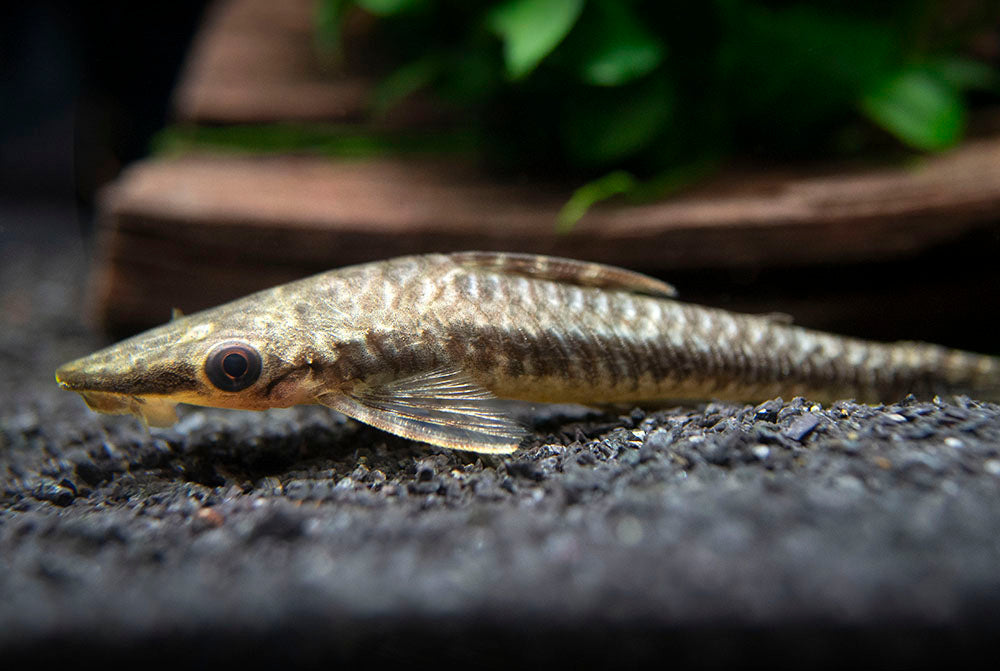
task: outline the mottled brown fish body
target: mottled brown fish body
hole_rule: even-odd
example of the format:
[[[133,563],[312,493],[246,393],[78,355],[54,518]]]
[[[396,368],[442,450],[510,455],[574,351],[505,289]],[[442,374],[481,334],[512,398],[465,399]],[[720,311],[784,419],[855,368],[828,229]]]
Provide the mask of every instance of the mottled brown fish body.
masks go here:
[[[625,270],[553,257],[468,252],[459,254],[414,256],[340,269],[271,289],[169,323],[61,367],[55,374],[60,386],[78,392],[98,412],[135,414],[152,425],[166,425],[176,420],[176,403],[254,410],[317,402],[389,432],[451,448],[498,453],[515,451],[527,431],[494,402],[496,398],[592,404],[697,399],[752,401],[799,395],[826,401],[841,398],[888,402],[911,392],[922,395],[964,393],[986,400],[1000,400],[1000,359],[916,343],[879,344],[807,330],[768,317],[736,314],[679,302],[669,284]]]
[[[331,274],[325,293],[344,316],[332,330],[327,320],[302,325],[304,330],[328,334],[331,344],[317,343],[317,351],[333,345],[341,352],[336,365],[341,380],[404,376],[444,365],[458,365],[498,397],[533,401],[595,403],[681,399],[761,400],[779,395],[804,395],[819,400],[850,398],[867,401],[894,400],[910,392],[926,395],[960,392],[996,399],[999,359],[918,343],[881,344],[837,336],[788,325],[768,317],[735,314],[655,296],[508,273],[499,268],[476,268],[457,263],[452,256],[432,255],[362,266],[345,275]],[[314,298],[316,287],[302,287]],[[350,303],[336,297],[354,296]]]

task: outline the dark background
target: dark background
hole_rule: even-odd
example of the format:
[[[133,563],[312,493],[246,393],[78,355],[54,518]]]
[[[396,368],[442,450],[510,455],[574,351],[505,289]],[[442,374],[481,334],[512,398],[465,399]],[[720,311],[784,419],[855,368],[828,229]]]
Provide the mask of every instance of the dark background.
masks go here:
[[[114,178],[123,165],[147,154],[150,137],[167,121],[169,95],[206,2],[187,0],[148,3],[52,1],[5,3],[0,11],[0,160],[0,194],[4,199],[80,205],[82,225],[87,226],[97,188]]]

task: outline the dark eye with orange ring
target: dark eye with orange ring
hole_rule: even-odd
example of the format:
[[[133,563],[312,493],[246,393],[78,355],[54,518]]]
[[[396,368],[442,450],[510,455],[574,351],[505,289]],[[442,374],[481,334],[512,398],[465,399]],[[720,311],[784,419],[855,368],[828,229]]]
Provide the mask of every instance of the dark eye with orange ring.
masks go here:
[[[205,362],[205,372],[211,383],[221,390],[233,392],[242,390],[250,386],[259,378],[261,371],[261,359],[259,353],[249,344],[239,341],[228,341],[216,345],[209,353]]]

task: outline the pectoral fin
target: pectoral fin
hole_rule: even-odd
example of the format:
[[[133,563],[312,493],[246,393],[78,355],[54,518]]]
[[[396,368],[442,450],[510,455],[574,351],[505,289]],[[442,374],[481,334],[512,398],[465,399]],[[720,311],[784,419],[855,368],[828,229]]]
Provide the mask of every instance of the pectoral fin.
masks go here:
[[[133,413],[141,418],[144,423],[149,427],[167,427],[171,426],[177,422],[178,418],[176,410],[176,402],[172,402],[166,399],[145,399],[136,409]]]
[[[485,453],[510,453],[516,450],[527,430],[497,408],[495,396],[461,371],[445,368],[376,385],[360,384],[348,393],[330,393],[319,395],[317,401],[353,418],[394,434],[448,448]]]

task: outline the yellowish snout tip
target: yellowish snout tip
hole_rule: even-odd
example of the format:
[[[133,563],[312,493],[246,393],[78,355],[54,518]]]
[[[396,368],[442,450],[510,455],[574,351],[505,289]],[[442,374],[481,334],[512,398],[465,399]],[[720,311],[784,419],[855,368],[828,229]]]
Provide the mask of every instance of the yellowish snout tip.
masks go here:
[[[74,391],[80,391],[87,387],[86,383],[89,377],[84,369],[76,362],[72,362],[60,366],[55,372],[55,379],[57,383],[62,389]]]

